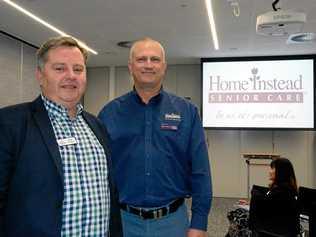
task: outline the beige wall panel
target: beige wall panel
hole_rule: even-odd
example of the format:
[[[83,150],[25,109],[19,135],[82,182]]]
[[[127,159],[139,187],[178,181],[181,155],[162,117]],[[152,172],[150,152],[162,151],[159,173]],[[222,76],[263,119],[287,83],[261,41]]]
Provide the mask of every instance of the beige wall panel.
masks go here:
[[[89,68],[87,74],[87,89],[84,98],[84,106],[87,111],[95,115],[97,115],[104,105],[108,102],[109,88],[109,69],[106,67],[102,67],[98,68]]]
[[[20,77],[20,73],[21,43],[11,39],[4,35],[0,34],[0,107],[15,104],[21,102],[20,95],[20,88],[21,84]]]
[[[23,44],[22,47],[22,66],[20,96],[22,101],[31,101],[35,99],[40,93],[40,88],[38,82],[37,82],[35,77],[36,61],[36,49],[30,46]]]

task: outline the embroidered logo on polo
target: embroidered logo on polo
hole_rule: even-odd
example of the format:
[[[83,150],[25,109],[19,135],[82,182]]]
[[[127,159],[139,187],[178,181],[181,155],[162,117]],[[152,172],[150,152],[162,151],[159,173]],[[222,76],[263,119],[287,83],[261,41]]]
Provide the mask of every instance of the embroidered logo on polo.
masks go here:
[[[181,116],[180,114],[172,113],[166,113],[164,116],[164,120],[160,126],[162,130],[171,130],[175,131],[178,130],[178,126],[181,121]]]
[[[171,114],[166,113],[165,116],[165,120],[180,121],[181,121],[181,115],[180,114],[170,113]]]

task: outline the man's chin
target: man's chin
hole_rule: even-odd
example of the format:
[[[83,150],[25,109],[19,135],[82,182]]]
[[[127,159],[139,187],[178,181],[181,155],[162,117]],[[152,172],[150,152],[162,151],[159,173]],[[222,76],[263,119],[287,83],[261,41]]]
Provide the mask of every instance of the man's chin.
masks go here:
[[[79,95],[74,95],[70,96],[72,95],[66,95],[68,96],[63,96],[61,99],[66,103],[75,104],[79,103],[79,102],[81,98]]]

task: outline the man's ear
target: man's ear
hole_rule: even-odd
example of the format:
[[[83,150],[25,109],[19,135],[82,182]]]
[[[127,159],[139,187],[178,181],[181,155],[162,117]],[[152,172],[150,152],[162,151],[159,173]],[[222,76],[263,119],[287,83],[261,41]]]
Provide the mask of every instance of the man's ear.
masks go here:
[[[128,68],[131,75],[132,72],[132,66],[130,61],[128,61]]]

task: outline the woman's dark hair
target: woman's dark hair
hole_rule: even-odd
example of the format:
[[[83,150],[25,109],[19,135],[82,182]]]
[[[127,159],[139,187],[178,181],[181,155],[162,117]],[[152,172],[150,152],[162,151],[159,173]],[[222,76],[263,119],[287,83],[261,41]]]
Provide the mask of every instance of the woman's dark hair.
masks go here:
[[[277,186],[288,186],[292,188],[293,190],[297,191],[297,185],[296,178],[293,166],[291,162],[286,158],[276,158],[278,159],[274,159],[270,164],[270,167],[275,169],[275,179],[273,183],[271,184],[271,188]]]

